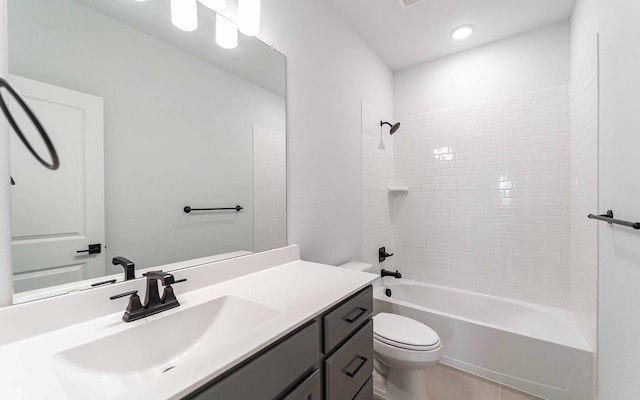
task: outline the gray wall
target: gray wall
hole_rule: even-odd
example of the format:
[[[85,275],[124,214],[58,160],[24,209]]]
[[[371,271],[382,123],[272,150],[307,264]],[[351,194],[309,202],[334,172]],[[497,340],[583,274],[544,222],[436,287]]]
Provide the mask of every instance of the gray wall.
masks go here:
[[[236,250],[253,250],[252,147],[252,124],[279,131],[285,131],[284,98],[127,26],[72,1],[29,0],[10,2],[9,38],[11,55],[9,70],[14,74],[102,97],[105,101],[105,176],[107,243],[107,260],[116,255],[124,255],[143,267]],[[186,205],[206,207],[245,206],[244,212],[213,215],[185,215],[181,209]]]

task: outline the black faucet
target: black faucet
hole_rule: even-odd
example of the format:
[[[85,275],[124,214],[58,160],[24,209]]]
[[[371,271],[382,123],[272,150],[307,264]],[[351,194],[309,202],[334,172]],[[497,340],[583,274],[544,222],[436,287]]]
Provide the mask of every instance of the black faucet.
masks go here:
[[[402,278],[402,274],[397,270],[395,272],[384,270],[386,269],[382,269],[381,272],[381,277],[390,276],[391,276],[397,279]]]
[[[147,278],[146,283],[146,292],[144,304],[142,304],[138,295],[138,291],[124,293],[110,297],[111,300],[131,295],[128,305],[122,318],[126,322],[131,322],[176,307],[180,305],[173,291],[172,284],[183,282],[188,279],[175,280],[172,274],[161,271],[152,271],[142,274]],[[163,296],[160,296],[157,282],[161,282],[164,287]]]
[[[131,261],[126,258],[121,256],[117,256],[112,259],[112,265],[120,265],[124,268],[125,274],[125,280],[131,280],[135,279],[135,264]]]
[[[185,279],[176,282],[172,274],[161,271],[150,271],[142,275],[147,278],[146,283],[145,308],[151,308],[163,305],[173,305],[169,308],[180,306],[174,294],[173,289],[171,285],[177,282],[182,282],[187,280]],[[159,296],[158,281],[160,281],[165,288],[162,297]]]

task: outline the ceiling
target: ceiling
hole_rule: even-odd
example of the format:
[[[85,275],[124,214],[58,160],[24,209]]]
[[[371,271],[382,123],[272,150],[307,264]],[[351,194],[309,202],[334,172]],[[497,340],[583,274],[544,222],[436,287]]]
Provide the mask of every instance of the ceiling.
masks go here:
[[[393,70],[401,69],[528,31],[550,24],[568,19],[572,13],[576,0],[427,0],[405,9],[399,5],[398,0],[327,0],[331,5],[364,39],[383,61]],[[450,34],[453,28],[465,24],[473,24],[476,28],[472,36],[464,40],[458,41],[451,38]]]

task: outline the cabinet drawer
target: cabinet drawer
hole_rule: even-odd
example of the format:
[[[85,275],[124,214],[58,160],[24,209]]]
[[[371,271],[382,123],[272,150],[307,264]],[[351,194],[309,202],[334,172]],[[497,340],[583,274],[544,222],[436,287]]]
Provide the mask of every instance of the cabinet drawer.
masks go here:
[[[320,372],[321,371],[317,370],[303,382],[299,385],[290,393],[281,400],[321,400],[321,393]]]
[[[371,320],[364,326],[338,350],[326,360],[324,364],[325,370],[325,394],[327,399],[353,399],[359,391],[371,376],[373,369],[373,321]]]
[[[219,380],[216,380],[186,397],[187,399],[210,400],[237,400],[241,399],[262,400],[270,400],[280,397],[285,391],[289,390],[292,384],[317,367],[319,348],[318,324],[314,322],[278,344],[257,356],[248,363],[229,375]]]
[[[357,395],[352,399],[355,400],[373,400],[373,377],[370,377],[366,384],[360,389],[360,390]]]
[[[373,307],[373,291],[371,285],[335,309],[324,316],[323,321],[324,331],[323,350],[325,354],[329,353],[333,348],[347,337],[358,328],[361,324],[367,320],[372,313]]]

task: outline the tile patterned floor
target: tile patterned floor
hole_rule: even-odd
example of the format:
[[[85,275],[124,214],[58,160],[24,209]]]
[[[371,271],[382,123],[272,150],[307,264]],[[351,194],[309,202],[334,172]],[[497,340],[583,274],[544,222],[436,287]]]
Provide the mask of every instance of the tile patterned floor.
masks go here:
[[[428,400],[544,400],[504,386],[441,364],[440,363],[428,370],[425,378]],[[374,395],[374,400],[385,400],[383,399]]]
[[[426,376],[427,394],[429,400],[543,400],[539,398],[504,386],[458,370],[439,364],[428,370]]]

